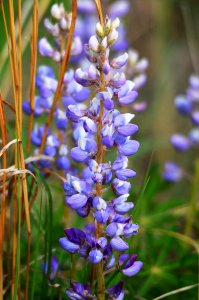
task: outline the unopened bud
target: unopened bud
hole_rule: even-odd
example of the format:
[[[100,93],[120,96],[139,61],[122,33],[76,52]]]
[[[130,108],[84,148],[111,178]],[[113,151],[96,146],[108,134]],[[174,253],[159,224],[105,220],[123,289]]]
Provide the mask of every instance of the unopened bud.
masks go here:
[[[114,30],[111,30],[110,34],[108,36],[108,44],[111,45],[118,39],[118,34],[117,30],[113,29]]]
[[[120,22],[119,18],[115,18],[112,23],[112,28],[117,29],[119,27],[120,23]]]
[[[97,35],[101,38],[103,37],[104,33],[103,29],[100,23],[98,22],[96,26],[96,31]]]
[[[63,15],[64,15],[65,11],[63,4],[61,2],[60,6],[59,4],[54,4],[51,9],[51,15],[56,19],[60,20]]]
[[[95,35],[94,35],[90,37],[89,42],[89,48],[95,52],[98,52],[99,50],[99,43]]]

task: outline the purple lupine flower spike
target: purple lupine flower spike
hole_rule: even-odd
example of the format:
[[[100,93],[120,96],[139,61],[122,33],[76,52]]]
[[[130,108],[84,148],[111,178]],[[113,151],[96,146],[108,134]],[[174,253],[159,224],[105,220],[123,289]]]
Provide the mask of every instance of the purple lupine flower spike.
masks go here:
[[[120,22],[118,18],[112,20],[106,17],[103,28],[99,22],[96,26],[96,34],[90,37],[85,48],[89,64],[76,70],[74,77],[77,83],[84,88],[92,88],[92,98],[88,106],[81,106],[77,103],[73,103],[67,106],[66,116],[74,125],[74,133],[75,145],[70,152],[71,157],[75,163],[81,163],[84,167],[83,174],[79,177],[68,174],[64,185],[66,204],[80,216],[86,218],[89,214],[94,220],[94,229],[81,231],[73,228],[65,230],[66,237],[62,237],[59,241],[62,248],[72,254],[77,253],[91,264],[100,264],[102,271],[114,267],[118,267],[118,260],[115,252],[123,253],[129,249],[127,239],[137,234],[139,226],[131,221],[131,216],[126,215],[135,206],[131,201],[127,201],[131,187],[129,180],[135,176],[136,172],[128,168],[128,157],[135,154],[139,147],[139,141],[130,138],[138,132],[138,125],[130,123],[135,115],[130,113],[121,114],[117,107],[129,105],[136,100],[138,94],[132,81],[127,79],[123,70],[129,61],[127,51],[119,56],[115,55],[112,59],[109,58],[111,46],[115,43],[118,37],[118,29]],[[133,276],[141,270],[142,263],[134,261],[128,257],[120,272],[127,276]],[[85,291],[84,285],[77,283],[67,290],[67,295],[72,299],[88,299],[82,296]],[[120,282],[115,286],[107,290],[113,299],[124,299],[123,283]],[[117,155],[114,161],[106,161],[101,155],[100,151],[108,150],[116,149]],[[108,199],[103,190],[108,184],[115,196]],[[103,228],[99,235],[98,227]]]

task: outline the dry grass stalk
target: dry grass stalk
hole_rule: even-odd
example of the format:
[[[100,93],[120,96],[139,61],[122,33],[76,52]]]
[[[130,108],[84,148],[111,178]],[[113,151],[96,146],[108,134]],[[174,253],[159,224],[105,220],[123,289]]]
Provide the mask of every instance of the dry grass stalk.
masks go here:
[[[3,299],[3,273],[4,275],[3,268],[3,255],[4,235],[5,216],[6,210],[6,174],[4,174],[3,177],[3,185],[2,196],[0,212],[0,299]],[[2,137],[2,144],[4,148],[6,146],[7,140],[6,123],[5,118],[3,104],[2,98],[0,92],[0,121]],[[5,152],[1,155],[3,155],[3,162],[2,164],[3,168],[6,168],[6,152]]]
[[[15,34],[14,11],[13,4],[12,0],[8,0],[9,15],[10,35],[11,41],[11,45],[9,53],[11,65],[11,69],[13,85],[14,99],[15,106],[16,134],[17,140],[21,139],[22,127],[22,67],[22,40],[21,35],[22,37],[21,26],[21,1],[18,2],[18,7],[19,29],[19,51],[17,52],[16,38]],[[26,181],[26,176],[24,173],[22,176],[22,187],[24,204],[26,216],[27,229],[28,233],[28,243],[30,243],[30,236],[31,232],[29,208],[27,186]],[[20,142],[16,149],[15,156],[15,163],[17,168],[25,169],[24,155],[22,145]],[[15,264],[16,258],[14,257],[16,254],[16,235],[13,239],[13,270],[15,273]],[[9,45],[8,33],[6,21],[3,22],[5,26],[8,45]],[[17,210],[16,204],[14,204],[14,219],[16,220],[16,214]],[[13,272],[12,292],[14,285],[14,274]],[[2,3],[2,9],[4,15],[4,7]],[[15,187],[15,196],[17,195],[17,190]],[[17,180],[15,180],[15,185],[17,185]],[[16,202],[17,197],[14,198],[15,202]],[[13,233],[15,236],[15,227]],[[19,193],[22,196],[21,190]],[[16,226],[17,221],[15,223]]]
[[[15,139],[11,141],[5,145],[3,147],[0,151],[0,157],[5,153],[10,146],[19,142],[22,142],[19,140]]]
[[[37,49],[38,29],[38,4],[37,0],[34,0],[33,12],[32,23],[32,31],[31,50],[31,62],[30,81],[30,116],[28,134],[27,147],[27,151],[29,154],[30,150],[30,140],[31,132],[33,127],[34,113],[34,108],[35,88],[35,77],[36,73],[37,55]]]
[[[102,26],[104,25],[103,16],[101,4],[101,1],[99,0],[95,0],[95,2],[98,14],[100,22]]]
[[[0,169],[0,187],[3,186],[4,176],[5,173],[7,177],[5,178],[8,180],[13,176],[27,174],[31,175],[36,181],[36,178],[34,174],[30,171],[26,169],[19,169],[14,167],[16,166],[10,166],[12,167]],[[1,183],[2,181],[2,185]]]
[[[32,4],[30,5],[31,4],[28,5],[27,1],[23,1],[22,15],[23,29],[22,37],[23,43],[23,47],[22,52],[24,53],[30,40],[29,37],[31,34],[32,27],[32,23],[31,16],[29,19],[29,14],[32,8]],[[4,74],[4,76],[1,81],[2,89],[2,96],[7,97],[11,87],[10,80],[9,82],[10,75],[6,67],[6,70]],[[45,0],[47,1],[40,1],[39,10],[39,21],[41,20],[47,9],[50,2],[50,0]],[[5,50],[3,48],[2,55],[2,61],[6,61],[7,57],[8,56],[4,54]],[[15,23],[16,33],[16,38],[18,38],[18,23],[17,19]]]
[[[3,104],[9,107],[11,111],[13,111],[15,114],[15,109],[12,104],[11,104],[5,100],[1,99],[3,100],[1,100]]]

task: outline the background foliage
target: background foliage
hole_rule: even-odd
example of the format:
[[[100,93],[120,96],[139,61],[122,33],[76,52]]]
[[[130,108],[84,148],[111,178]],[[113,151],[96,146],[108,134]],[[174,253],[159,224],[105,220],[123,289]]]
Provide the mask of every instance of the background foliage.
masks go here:
[[[132,8],[126,20],[129,44],[139,51],[141,55],[149,58],[150,64],[148,75],[148,82],[140,96],[148,101],[148,108],[146,112],[136,118],[140,128],[138,138],[141,142],[141,148],[133,161],[133,169],[137,170],[138,177],[133,183],[134,189],[131,197],[135,205],[133,219],[140,224],[140,233],[131,241],[131,247],[144,263],[142,271],[135,277],[125,280],[125,287],[130,291],[125,299],[161,299],[160,295],[198,283],[198,255],[199,247],[197,243],[198,233],[198,211],[193,222],[193,228],[189,237],[184,234],[185,223],[189,205],[191,185],[185,181],[175,185],[164,182],[161,176],[163,165],[166,160],[178,159],[191,170],[192,158],[192,153],[182,156],[174,152],[168,141],[171,134],[179,129],[183,131],[189,126],[177,113],[173,104],[173,100],[176,94],[184,92],[187,85],[189,74],[199,71],[199,2],[191,0],[131,0]],[[40,192],[31,210],[32,237],[31,244],[30,299],[60,299],[65,298],[65,284],[68,280],[69,271],[65,271],[57,280],[55,286],[49,286],[46,278],[41,269],[41,261],[48,258],[51,251],[58,257],[60,264],[64,270],[69,270],[70,264],[70,257],[60,249],[57,239],[63,235],[63,228],[69,226],[82,226],[72,213],[63,208],[63,192],[61,183],[54,177],[44,179],[38,170],[36,170]],[[30,61],[30,45],[32,1],[23,0],[23,7],[23,99],[27,99],[29,91]],[[2,17],[0,17],[0,85],[3,98],[12,103],[13,95],[11,86],[9,62],[7,54],[6,40]],[[26,228],[23,224],[21,235],[21,289],[25,287],[26,270],[25,255],[27,248]],[[42,19],[49,13],[50,5],[55,1],[41,0],[39,4],[39,37],[43,35]],[[196,286],[185,291],[168,296],[168,299],[197,299],[198,287]],[[14,115],[6,107],[6,124],[10,141],[14,138]],[[28,119],[23,120],[23,143],[26,144],[26,123]],[[8,164],[13,165],[13,151],[8,149]],[[82,278],[87,276],[86,268],[78,271],[78,277]],[[110,282],[115,283],[117,278],[110,277]],[[5,10],[8,18],[8,8],[5,1]],[[28,183],[30,188],[32,179],[28,176]],[[42,59],[38,56],[38,65]],[[29,193],[35,192],[29,188]],[[13,5],[18,5],[16,0]]]

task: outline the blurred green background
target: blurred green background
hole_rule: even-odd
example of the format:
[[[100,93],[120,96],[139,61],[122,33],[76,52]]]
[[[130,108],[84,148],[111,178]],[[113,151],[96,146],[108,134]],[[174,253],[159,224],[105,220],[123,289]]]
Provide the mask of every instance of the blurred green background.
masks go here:
[[[125,286],[129,291],[125,299],[160,299],[159,296],[165,293],[198,283],[198,257],[194,243],[198,238],[198,211],[193,222],[193,229],[190,237],[184,236],[184,226],[189,206],[191,183],[184,181],[175,185],[165,183],[161,176],[164,162],[168,160],[175,160],[192,171],[194,153],[178,154],[173,150],[169,143],[169,138],[171,134],[178,131],[187,133],[191,125],[178,114],[174,106],[174,98],[179,93],[184,93],[188,83],[188,78],[191,73],[199,73],[199,1],[195,0],[131,0],[131,9],[125,20],[129,45],[139,51],[141,57],[146,56],[149,60],[148,79],[147,83],[140,93],[140,99],[145,99],[149,105],[145,113],[135,116],[140,128],[138,138],[141,143],[140,151],[133,159],[132,164],[138,175],[133,184],[132,201],[136,203],[133,215],[134,220],[140,224],[140,233],[131,240],[132,251],[138,253],[139,257],[144,263],[143,270],[135,278],[125,279]],[[32,0],[23,0],[23,7],[24,24],[23,31],[24,56],[23,61],[23,98],[27,100],[29,91],[30,61],[31,15]],[[12,104],[13,101],[11,79],[4,30],[1,13],[0,15],[0,87],[3,97]],[[57,244],[58,238],[63,235],[63,213],[62,209],[63,201],[63,193],[54,204],[54,215],[53,244],[55,248],[59,248]],[[50,5],[56,1],[41,0],[39,4],[39,14],[40,18],[39,33],[40,37],[44,35],[42,21],[43,17],[49,14]],[[195,300],[198,296],[198,287],[193,288],[167,297],[168,299]],[[50,180],[52,195],[60,195],[61,185],[57,185],[54,178]],[[10,129],[10,139],[12,135],[13,115],[6,109],[7,124]],[[62,254],[57,253],[61,261],[66,261]],[[38,54],[38,65],[42,59]],[[37,236],[33,234],[33,245]],[[56,290],[52,295],[56,300]],[[7,159],[12,163],[12,156]],[[4,1],[6,12],[8,7]],[[38,281],[38,287],[42,283]],[[29,118],[25,118],[26,123]]]

